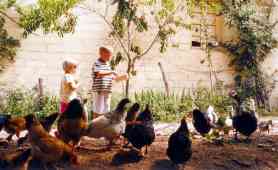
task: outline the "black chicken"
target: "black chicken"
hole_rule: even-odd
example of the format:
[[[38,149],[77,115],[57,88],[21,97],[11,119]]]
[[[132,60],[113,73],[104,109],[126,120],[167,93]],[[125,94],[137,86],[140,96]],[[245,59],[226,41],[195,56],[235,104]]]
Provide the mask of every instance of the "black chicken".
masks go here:
[[[131,108],[129,109],[127,113],[126,122],[125,133],[123,135],[126,139],[128,135],[132,133],[133,128],[136,123],[136,119],[139,111],[140,111],[140,105],[138,103],[134,103],[136,104],[133,104]],[[126,146],[130,143],[128,143],[124,146]]]
[[[87,120],[84,108],[84,104],[78,99],[73,99],[69,104],[66,110],[60,117],[58,121],[58,132],[57,136],[66,143],[72,142],[73,146],[77,145],[84,134],[84,133],[87,128]]]
[[[192,154],[192,150],[191,145],[192,144],[189,134],[190,136],[186,120],[184,117],[181,121],[181,124],[177,131],[172,134],[169,139],[168,143],[167,154],[171,161],[175,164],[182,164],[186,162],[191,158]]]
[[[137,122],[132,129],[128,134],[126,134],[128,141],[136,148],[140,150],[140,154],[144,155],[141,151],[141,150],[144,146],[146,147],[145,152],[146,155],[147,153],[147,147],[151,145],[154,141],[155,139],[155,135],[153,123],[153,117],[148,105],[147,105],[144,111],[140,113],[136,119],[136,123]]]
[[[198,132],[203,136],[204,136],[208,133],[209,133],[212,127],[214,127],[212,123],[209,120],[205,113],[204,113],[197,109],[194,109],[193,112],[193,117],[192,121],[193,125]]]
[[[44,118],[40,119],[40,122],[44,128],[47,132],[50,132],[52,126],[56,120],[59,115],[59,113],[57,112],[55,113],[53,113],[48,116]]]
[[[248,141],[252,133],[256,131],[258,124],[257,126],[258,121],[254,111],[249,111],[251,112],[245,111],[244,112],[241,108],[241,106],[243,103],[242,99],[240,98],[236,92],[232,92],[234,93],[230,93],[230,95],[235,101],[235,113],[232,117],[232,121],[233,127],[236,131],[235,136],[236,141],[237,139],[237,134],[238,132],[246,136]]]
[[[12,118],[11,117],[11,116],[12,115],[2,114],[0,116],[0,131],[4,128],[6,123],[7,123],[8,119]]]

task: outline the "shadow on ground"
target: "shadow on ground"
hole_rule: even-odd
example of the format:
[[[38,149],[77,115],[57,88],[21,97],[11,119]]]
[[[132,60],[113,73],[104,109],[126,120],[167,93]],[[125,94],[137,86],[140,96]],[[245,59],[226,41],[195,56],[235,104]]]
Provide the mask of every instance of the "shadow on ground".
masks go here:
[[[179,167],[175,166],[174,165],[170,160],[166,159],[162,159],[160,160],[156,160],[153,164],[151,168],[151,170],[171,170],[169,169],[174,170],[178,170],[178,168]]]
[[[124,152],[123,150],[115,154],[112,160],[111,164],[115,166],[124,165],[122,164],[136,163],[143,159],[143,157],[138,155],[138,151],[133,150],[125,151]]]

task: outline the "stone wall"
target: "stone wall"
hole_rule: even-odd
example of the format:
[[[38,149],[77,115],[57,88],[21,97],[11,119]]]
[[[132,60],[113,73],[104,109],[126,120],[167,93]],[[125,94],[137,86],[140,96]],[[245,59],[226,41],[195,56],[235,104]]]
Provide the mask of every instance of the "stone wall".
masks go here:
[[[112,44],[108,38],[109,29],[102,19],[91,13],[82,14],[81,12],[75,33],[66,35],[63,39],[52,34],[48,35],[44,35],[40,32],[36,33],[40,35],[32,35],[22,41],[22,45],[18,52],[16,60],[5,72],[1,74],[0,79],[1,86],[6,88],[25,87],[30,88],[34,87],[40,77],[44,79],[44,84],[50,92],[57,94],[59,90],[59,83],[62,73],[61,63],[66,57],[71,57],[79,61],[80,65],[78,74],[83,89],[89,89],[91,81],[90,77],[92,64],[97,58],[98,47],[103,44]],[[197,84],[210,85],[209,73],[209,69],[206,62],[202,65],[200,61],[205,58],[205,53],[199,48],[193,48],[190,46],[191,38],[191,32],[185,30],[175,37],[182,45],[178,48],[171,48],[163,55],[158,52],[158,45],[156,44],[152,51],[139,62],[135,65],[138,71],[136,77],[131,78],[131,91],[139,91],[143,89],[151,89],[164,90],[164,86],[161,73],[157,62],[161,62],[163,66],[172,91],[178,92],[186,88],[196,87]],[[224,81],[228,85],[233,83],[233,70],[228,67],[229,58],[220,51],[213,51],[212,56],[213,64],[214,68],[217,72],[217,78]],[[272,55],[264,62],[264,69],[269,73],[278,68],[278,58],[276,57],[278,50],[274,50]],[[8,23],[7,27],[12,32],[18,35],[20,31],[13,23]],[[276,88],[272,95],[272,103],[277,106],[278,96],[278,88]],[[118,83],[114,85],[114,90],[119,92],[123,91],[123,83]],[[152,38],[145,39],[141,38],[137,41],[142,44],[148,44]],[[141,37],[153,37],[152,32],[138,36]],[[124,71],[125,69],[123,65],[119,65],[118,71]]]

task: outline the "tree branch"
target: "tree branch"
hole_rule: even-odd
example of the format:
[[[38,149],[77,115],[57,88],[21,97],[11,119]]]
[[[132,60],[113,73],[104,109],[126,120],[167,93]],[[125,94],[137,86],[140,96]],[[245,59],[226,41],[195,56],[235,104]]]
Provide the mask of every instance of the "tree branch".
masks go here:
[[[21,28],[22,28],[20,24],[21,23],[19,23],[13,18],[4,12],[5,11],[0,10],[0,15],[4,16],[5,17],[10,20],[10,21],[14,23]],[[40,36],[39,34],[35,33],[32,32],[33,35]]]
[[[11,21],[19,26],[21,25],[13,18],[4,12],[5,11],[0,10],[0,14],[2,15]]]
[[[131,25],[130,20],[127,25],[128,25],[128,57],[127,55],[129,61],[130,60],[131,61],[130,51],[131,47],[131,41],[130,28],[130,23]]]
[[[159,31],[158,31],[154,38],[148,47],[142,54],[138,55],[134,58],[134,61],[140,58],[145,55],[151,50],[153,46],[156,42],[159,37]],[[181,6],[182,2],[180,2],[177,6],[175,10],[169,15],[168,16],[163,23],[162,26],[163,27],[167,24],[169,20],[177,11]]]

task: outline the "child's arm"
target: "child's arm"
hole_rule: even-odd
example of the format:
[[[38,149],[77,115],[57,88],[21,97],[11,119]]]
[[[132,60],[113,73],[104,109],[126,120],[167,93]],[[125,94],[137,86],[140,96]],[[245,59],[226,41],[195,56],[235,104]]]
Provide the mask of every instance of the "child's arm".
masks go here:
[[[66,75],[65,80],[66,80],[66,84],[67,82],[68,84],[72,90],[74,90],[78,88],[79,86],[79,85],[78,81],[74,80],[74,78],[70,75]]]
[[[96,74],[97,77],[102,77],[106,76],[111,75],[117,76],[117,73],[114,71],[100,71],[96,72]]]
[[[69,82],[69,84],[72,89],[73,90],[77,89],[79,87],[79,83],[75,81],[73,82]]]

